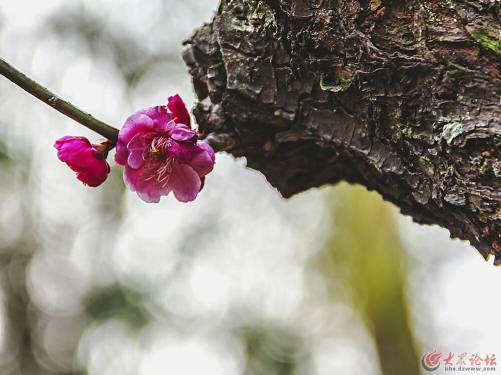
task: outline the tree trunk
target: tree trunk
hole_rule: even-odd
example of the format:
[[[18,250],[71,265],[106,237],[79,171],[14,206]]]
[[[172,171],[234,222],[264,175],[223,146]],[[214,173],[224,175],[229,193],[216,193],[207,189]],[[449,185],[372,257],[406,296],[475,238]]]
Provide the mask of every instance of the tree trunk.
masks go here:
[[[463,1],[457,0],[430,1],[350,0],[222,0],[213,20],[196,31],[187,44],[184,58],[189,67],[199,101],[194,110],[201,132],[216,149],[246,157],[249,166],[260,171],[286,197],[313,187],[342,180],[359,183],[377,191],[419,223],[437,224],[449,229],[452,237],[469,240],[486,258],[493,253],[496,264],[501,264],[501,45],[500,28],[501,6],[494,0]]]

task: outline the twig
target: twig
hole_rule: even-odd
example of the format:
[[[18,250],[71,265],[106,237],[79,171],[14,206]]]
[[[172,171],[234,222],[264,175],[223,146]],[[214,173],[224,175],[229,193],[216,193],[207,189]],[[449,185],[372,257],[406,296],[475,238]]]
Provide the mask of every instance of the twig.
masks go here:
[[[62,99],[21,72],[16,69],[0,57],[0,74],[4,76],[12,82],[20,87],[43,102],[47,104],[61,113],[90,129],[105,137],[114,145],[117,139],[119,130],[95,118],[91,115],[81,110],[69,102]]]

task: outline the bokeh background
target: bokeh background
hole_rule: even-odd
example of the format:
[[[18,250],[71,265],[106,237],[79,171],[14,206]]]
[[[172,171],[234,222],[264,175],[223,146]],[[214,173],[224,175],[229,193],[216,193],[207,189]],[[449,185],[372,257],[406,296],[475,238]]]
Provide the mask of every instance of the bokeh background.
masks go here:
[[[285,201],[258,172],[245,168],[245,162],[219,153],[215,170],[207,179],[205,189],[193,204],[180,204],[171,195],[157,204],[147,204],[123,187],[121,169],[115,166],[107,183],[96,189],[82,186],[67,167],[57,160],[52,144],[60,135],[84,135],[97,142],[99,137],[47,107],[4,79],[0,79],[0,374],[180,375],[395,374],[419,374],[421,355],[431,350],[501,355],[500,295],[501,271],[483,260],[468,244],[449,239],[446,229],[417,225],[365,188],[343,184],[311,190]],[[178,92],[190,106],[194,100],[189,77],[181,58],[182,42],[217,9],[217,0],[43,0],[0,0],[0,56],[67,99],[117,128],[137,108],[165,103],[168,96]]]

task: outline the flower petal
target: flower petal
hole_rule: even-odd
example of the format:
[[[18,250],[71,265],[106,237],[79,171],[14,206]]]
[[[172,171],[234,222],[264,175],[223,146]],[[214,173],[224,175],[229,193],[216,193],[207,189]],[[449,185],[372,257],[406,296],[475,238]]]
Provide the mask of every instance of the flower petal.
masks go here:
[[[171,138],[177,141],[195,141],[197,136],[195,131],[194,131],[187,126],[183,124],[177,124],[170,130],[170,134]]]
[[[191,124],[190,116],[183,101],[177,93],[176,95],[169,97],[167,106],[171,112],[174,118],[177,118],[176,122],[184,124],[190,126]]]
[[[139,151],[134,151],[129,154],[128,158],[127,163],[131,168],[136,169],[140,168],[144,164],[143,153]]]
[[[126,148],[129,153],[127,159],[127,164],[131,167],[135,169],[140,168],[144,164],[144,160],[143,156],[150,145],[152,139],[156,134],[152,132],[143,132],[135,135],[128,143]]]
[[[91,168],[87,168],[82,170],[77,173],[77,179],[87,185],[92,187],[96,187],[100,185],[105,181],[108,176],[110,169],[109,164],[104,160],[99,163],[95,163]]]
[[[156,168],[147,168],[134,169],[126,165],[124,169],[124,181],[126,185],[131,191],[135,191],[142,200],[149,203],[159,203],[161,195],[167,195],[171,190],[169,186],[160,186],[157,181],[154,175]]]
[[[196,197],[201,187],[201,182],[200,178],[193,168],[186,164],[178,164],[173,167],[171,176],[169,180],[169,185],[172,189],[176,198],[182,202],[186,202],[193,201]]]
[[[184,142],[171,141],[168,143],[167,152],[168,156],[176,160],[183,162],[189,162],[192,158],[192,150],[193,146],[192,144],[188,144]]]
[[[138,134],[143,133],[149,133],[152,129],[154,125],[154,121],[147,115],[139,111],[127,118],[125,123],[119,132],[116,148],[115,161],[120,165],[124,165],[126,164],[129,152],[127,148],[128,143]]]
[[[59,139],[55,142],[54,146],[58,151],[57,155],[60,160],[66,163],[74,170],[73,168],[78,168],[86,166],[87,161],[92,155],[92,146],[88,139],[81,137],[70,136],[66,136]]]
[[[194,155],[192,159],[189,163],[192,167],[200,176],[204,176],[211,172],[215,163],[215,155],[214,151],[210,145],[204,141],[198,141],[196,145],[197,150]]]
[[[137,134],[129,141],[127,145],[127,149],[130,151],[140,151],[142,152],[150,146],[151,142],[155,135],[155,133],[151,132],[142,132]]]
[[[170,113],[167,111],[167,107],[165,106],[153,106],[155,107],[150,107],[142,109],[136,112],[137,113],[144,114],[151,118],[152,122],[153,120],[154,125],[166,123],[170,121],[172,117]]]

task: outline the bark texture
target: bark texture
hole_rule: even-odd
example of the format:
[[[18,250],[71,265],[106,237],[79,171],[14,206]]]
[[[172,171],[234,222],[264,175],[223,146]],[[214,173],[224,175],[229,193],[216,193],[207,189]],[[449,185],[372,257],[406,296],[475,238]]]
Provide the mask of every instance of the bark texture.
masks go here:
[[[449,0],[438,1],[342,0],[222,0],[213,20],[196,31],[187,43],[184,58],[190,69],[198,99],[194,112],[202,132],[216,149],[247,157],[248,166],[260,171],[286,197],[313,187],[342,180],[359,183],[376,190],[419,223],[437,224],[449,229],[452,237],[468,240],[486,257],[494,255],[496,264],[501,264],[501,72],[500,2],[487,0],[471,1]]]

